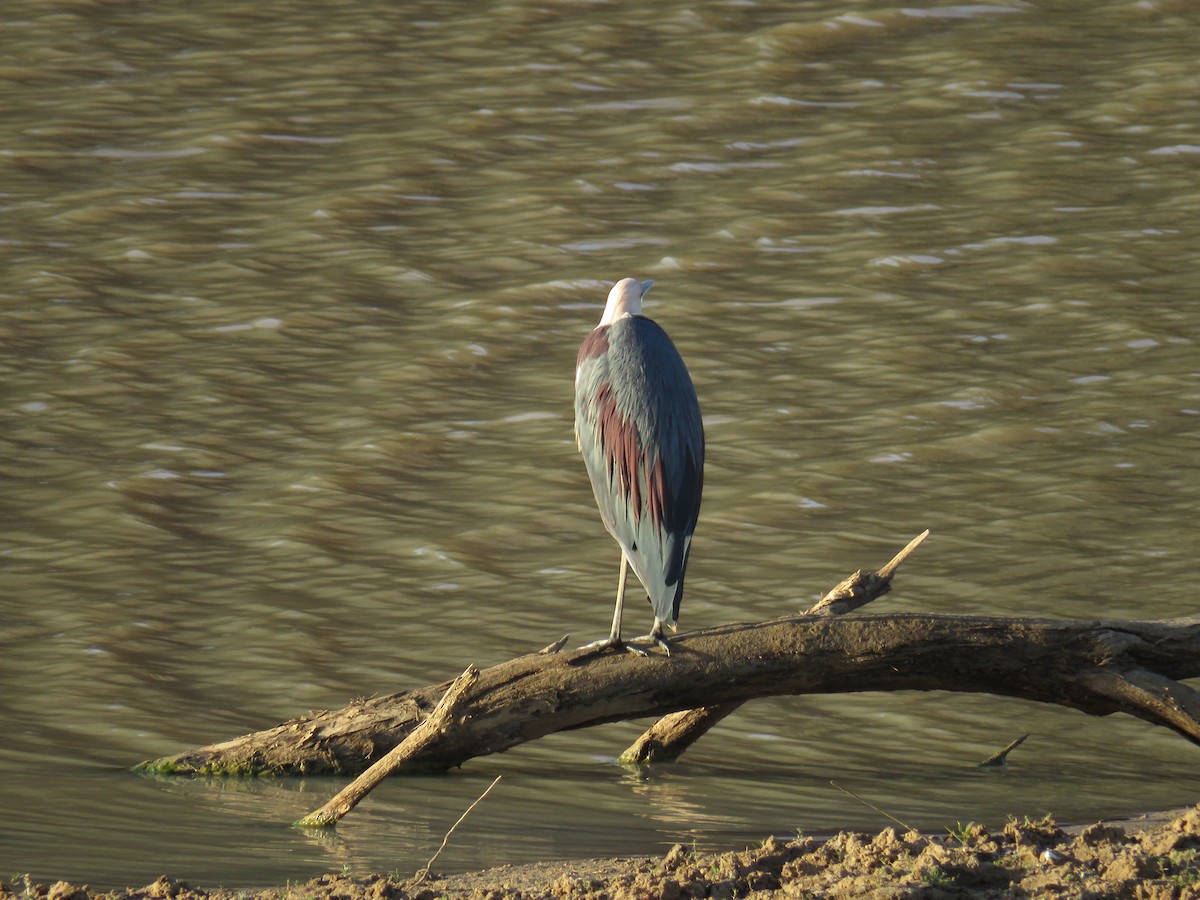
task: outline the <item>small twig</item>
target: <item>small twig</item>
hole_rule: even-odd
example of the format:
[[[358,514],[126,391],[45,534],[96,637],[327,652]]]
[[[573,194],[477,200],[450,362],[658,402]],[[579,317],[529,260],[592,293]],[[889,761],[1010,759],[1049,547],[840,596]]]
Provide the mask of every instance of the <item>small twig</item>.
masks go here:
[[[1010,752],[1022,744],[1030,735],[1025,734],[1009,743],[1009,744],[976,765],[981,768],[986,767],[1002,766],[1007,764],[1007,757]]]
[[[807,610],[803,615],[838,615],[850,612],[888,593],[891,588],[891,581],[899,567],[930,534],[928,529],[915,537],[886,564],[875,572],[857,571],[832,588],[814,605]]]
[[[875,573],[881,578],[890,579],[896,570],[907,558],[929,535],[931,531],[927,529],[915,537],[884,566]]]
[[[914,830],[913,828],[899,819],[867,800],[843,787],[836,782],[831,780],[829,783],[839,790],[862,803],[868,807],[900,825],[908,831]]]
[[[556,641],[538,651],[539,655],[548,655],[555,654],[561,651],[566,644],[571,635],[568,633]]]
[[[447,846],[450,836],[472,811],[488,794],[502,778],[498,774],[493,781],[482,793],[462,814],[446,833],[440,846],[423,868],[416,873],[413,879],[409,882],[409,886],[416,886],[427,878],[434,863],[441,853]]]
[[[348,813],[377,785],[411,758],[437,739],[445,730],[480,674],[474,665],[469,665],[465,671],[452,682],[427,718],[409,733],[405,739],[372,765],[323,806],[295,823],[298,827],[321,828],[333,826]]]

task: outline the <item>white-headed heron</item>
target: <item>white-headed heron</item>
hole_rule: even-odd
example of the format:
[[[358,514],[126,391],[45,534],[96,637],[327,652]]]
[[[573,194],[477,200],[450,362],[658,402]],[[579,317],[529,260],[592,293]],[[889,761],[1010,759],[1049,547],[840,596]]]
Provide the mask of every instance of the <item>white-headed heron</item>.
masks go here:
[[[684,362],[671,340],[658,324],[641,314],[642,298],[654,282],[624,278],[611,289],[601,321],[582,343],[577,358],[575,402],[577,442],[584,459],[603,524],[620,545],[622,553],[614,619],[609,637],[589,647],[621,647],[621,624],[627,569],[630,565],[646,589],[655,618],[648,638],[669,653],[662,626],[676,627],[691,543],[700,508],[703,481],[704,435],[696,392]]]

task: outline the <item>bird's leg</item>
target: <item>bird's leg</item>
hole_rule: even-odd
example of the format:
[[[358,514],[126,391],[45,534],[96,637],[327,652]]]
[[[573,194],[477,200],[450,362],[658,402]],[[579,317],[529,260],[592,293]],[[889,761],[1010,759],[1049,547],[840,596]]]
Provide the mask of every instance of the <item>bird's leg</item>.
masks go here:
[[[623,547],[621,553],[620,571],[614,613],[608,644],[612,646],[621,646],[622,642],[620,637],[623,614],[624,595],[627,581],[628,569],[628,559]]]
[[[622,640],[620,635],[623,615],[623,604],[628,572],[628,559],[622,547],[620,570],[614,615],[609,637],[583,646],[579,650],[590,650],[596,653],[612,648],[619,649],[625,649],[634,654],[645,656],[645,652],[635,647],[625,644]]]

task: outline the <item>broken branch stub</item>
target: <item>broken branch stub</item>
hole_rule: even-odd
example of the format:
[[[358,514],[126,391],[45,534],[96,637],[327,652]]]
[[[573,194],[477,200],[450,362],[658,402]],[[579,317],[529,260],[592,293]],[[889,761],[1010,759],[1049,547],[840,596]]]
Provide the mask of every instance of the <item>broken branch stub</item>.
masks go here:
[[[296,825],[302,827],[331,827],[347,814],[375,787],[385,778],[402,767],[411,759],[431,746],[452,727],[471,689],[479,678],[479,671],[474,665],[470,666],[451,683],[429,717],[408,733],[407,737],[319,809],[299,820]]]

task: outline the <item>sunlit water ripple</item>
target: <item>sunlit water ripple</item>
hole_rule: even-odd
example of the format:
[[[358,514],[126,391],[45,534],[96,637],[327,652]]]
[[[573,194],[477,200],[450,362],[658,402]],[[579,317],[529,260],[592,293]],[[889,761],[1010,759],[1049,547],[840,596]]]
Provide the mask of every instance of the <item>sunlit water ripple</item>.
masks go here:
[[[411,873],[496,773],[506,776],[438,861],[447,870],[542,858],[654,853],[679,840],[726,847],[785,832],[880,827],[885,819],[829,785],[834,779],[906,821],[931,828],[1049,811],[1072,821],[1196,801],[1195,748],[1161,728],[989,696],[891,694],[777,699],[745,706],[674,765],[634,774],[612,764],[644,722],[555,736],[445,776],[389,780],[328,839],[286,827],[340,786],[336,780],[186,781],[134,777],[129,765],[367,695],[426,684],[542,646],[568,631],[582,642],[606,630],[618,555],[601,528],[572,438],[571,380],[576,346],[597,320],[608,284],[625,274],[657,279],[646,309],[672,333],[696,380],[709,436],[705,496],[682,616],[685,629],[797,610],[856,567],[876,567],[924,527],[934,532],[878,609],[1153,619],[1190,613],[1200,394],[1195,303],[1200,25],[1189,2],[855,4],[494,4],[457,10],[439,3],[129,4],[14,2],[0,31],[8,108],[0,142],[2,298],[0,741],[0,872],[119,886],[169,874],[212,886],[280,883],[331,870]],[[980,772],[972,764],[1026,731],[1033,735],[1005,772]]]

